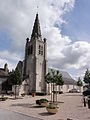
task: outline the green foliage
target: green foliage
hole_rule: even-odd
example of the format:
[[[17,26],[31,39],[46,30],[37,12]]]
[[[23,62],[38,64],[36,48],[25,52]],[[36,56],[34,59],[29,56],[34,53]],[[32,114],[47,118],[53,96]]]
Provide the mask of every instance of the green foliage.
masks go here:
[[[47,108],[51,109],[60,108],[56,106],[58,105],[57,104],[49,103],[49,106],[48,104]]]
[[[40,105],[40,100],[36,100],[36,104]]]
[[[1,102],[2,101],[5,101],[9,98],[7,97],[0,97]]]
[[[62,77],[62,73],[61,75],[59,72],[58,70],[56,76],[55,74],[56,80],[56,85],[60,85],[60,86],[64,85],[64,81]]]
[[[55,99],[54,93],[55,94],[54,90],[55,92],[54,86],[57,85],[55,86],[59,85],[63,85],[64,83],[62,76],[63,75],[58,72],[60,71],[56,71],[50,70],[52,71],[48,73],[45,77],[46,81],[48,84],[51,83],[52,83],[51,86],[51,94],[52,96],[52,91],[53,93],[53,103],[55,102],[54,98]],[[51,97],[51,101],[52,101],[52,97]]]
[[[49,101],[46,99],[40,99],[40,103],[44,103]]]
[[[16,70],[11,72],[9,78],[10,83],[13,85],[20,85],[22,82],[22,77],[20,72],[18,72],[20,71],[16,69]]]
[[[23,98],[26,94],[24,93],[23,93],[21,94]]]
[[[88,69],[87,69],[85,73],[84,80],[84,82],[90,86],[90,73]]]
[[[36,104],[41,105],[41,103],[47,103],[49,101],[46,99],[39,99],[41,100],[36,100]]]
[[[15,96],[15,100],[16,98],[16,89],[18,84],[19,86],[22,82],[22,76],[19,70],[17,68],[14,72],[14,70],[10,73],[9,77],[9,81],[11,85],[15,85],[15,94],[14,92]]]
[[[82,86],[83,84],[79,76],[77,83],[77,86]]]
[[[51,70],[51,72],[47,73],[47,75],[45,77],[46,82],[49,83],[56,83],[56,85],[63,85],[64,83],[62,76],[62,73],[61,75],[59,71],[58,70],[55,74],[55,71]]]
[[[38,96],[43,96],[47,94],[44,92],[36,92],[37,97]]]
[[[52,79],[52,77],[50,73],[51,72],[47,73],[46,77],[45,75],[45,81],[46,79],[47,84],[51,83]]]

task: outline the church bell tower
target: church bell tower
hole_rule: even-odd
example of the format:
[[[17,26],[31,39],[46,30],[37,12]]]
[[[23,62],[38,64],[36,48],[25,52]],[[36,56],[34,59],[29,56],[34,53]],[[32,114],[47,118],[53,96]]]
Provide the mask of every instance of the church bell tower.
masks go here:
[[[38,14],[36,14],[36,16],[32,32],[30,40],[28,37],[26,40],[25,54],[24,67],[24,77],[27,76],[28,76],[29,86],[29,92],[31,93],[32,91],[39,92],[46,92],[46,88],[45,77],[46,74],[48,69],[47,64],[47,46],[46,39],[45,37],[42,41],[41,31],[40,28],[39,17],[38,19]]]

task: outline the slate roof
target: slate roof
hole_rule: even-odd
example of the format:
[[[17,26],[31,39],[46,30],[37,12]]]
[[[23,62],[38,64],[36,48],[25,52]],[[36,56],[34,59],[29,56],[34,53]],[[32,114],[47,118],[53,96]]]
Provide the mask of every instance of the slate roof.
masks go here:
[[[77,83],[70,75],[70,74],[65,71],[59,70],[62,75],[64,82],[64,84],[71,85],[76,85]],[[48,72],[51,72],[51,69],[52,68],[48,68]],[[52,69],[52,70],[57,71],[59,69]]]
[[[34,24],[32,33],[31,38],[40,37],[41,37],[41,35],[40,25],[39,21],[38,14],[36,14],[36,16]]]

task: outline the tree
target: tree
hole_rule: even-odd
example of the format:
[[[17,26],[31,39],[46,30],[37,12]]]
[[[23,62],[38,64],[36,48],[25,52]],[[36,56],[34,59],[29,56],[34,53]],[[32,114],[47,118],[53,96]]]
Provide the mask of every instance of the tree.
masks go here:
[[[18,72],[20,71],[16,69],[16,70],[11,72],[9,78],[10,83],[13,85],[15,85],[15,99],[16,97],[16,89],[18,84],[19,86],[22,82],[22,76],[20,72]]]
[[[78,77],[77,86],[79,86],[80,90],[81,93],[81,88],[83,85],[83,84],[80,77]]]
[[[49,95],[49,90],[50,92],[49,87],[50,82],[51,84],[51,78],[52,80],[50,73],[47,73],[46,77],[45,75],[45,79],[48,85],[48,91],[47,89]]]
[[[62,73],[61,75],[59,71],[57,71],[56,78],[57,78],[56,85],[59,85],[59,92],[60,90],[60,86],[64,85],[64,81],[62,77]]]
[[[85,73],[84,80],[84,81],[90,88],[90,73],[88,69],[87,69]]]
[[[58,86],[56,85],[60,85],[64,84],[64,82],[62,78],[62,75],[58,72],[60,71],[54,72],[56,71],[50,70],[52,71],[48,73],[45,77],[47,83],[51,83],[51,100],[54,104],[55,100],[54,101],[55,97],[55,87],[54,89],[55,85]],[[52,97],[52,92],[53,94],[53,100]],[[57,91],[56,90],[56,92],[57,92]]]

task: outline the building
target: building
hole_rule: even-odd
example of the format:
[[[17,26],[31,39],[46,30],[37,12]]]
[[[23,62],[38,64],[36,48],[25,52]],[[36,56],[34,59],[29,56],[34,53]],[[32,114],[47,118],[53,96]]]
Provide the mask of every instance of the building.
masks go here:
[[[36,14],[36,16],[32,32],[31,37],[32,38],[28,38],[26,39],[25,54],[25,59],[22,61],[24,62],[20,61],[19,62],[17,66],[17,69],[22,73],[23,79],[22,86],[21,84],[19,91],[18,89],[19,94],[24,93],[32,93],[33,91],[38,92],[46,92],[47,90],[47,86],[45,80],[45,76],[48,72],[51,69],[48,69],[47,62],[47,44],[46,39],[45,37],[42,41],[41,31],[40,28],[39,17],[38,19],[38,14]],[[66,92],[70,89],[74,87],[75,87],[76,83],[67,72],[60,71],[62,74],[64,81],[65,84],[62,89]]]
[[[46,42],[46,38],[42,39],[41,33],[39,20],[38,15],[37,13],[36,16],[32,32],[31,37],[32,38],[28,38],[26,39],[25,54],[25,58],[23,62],[19,61],[18,66],[17,64],[17,68],[21,71],[22,74],[22,68],[23,70],[23,78],[24,82],[23,80],[24,87],[23,87],[27,92],[28,93],[32,93],[33,91],[38,92],[46,92],[46,85],[45,78],[44,78],[48,70],[46,69],[48,68],[47,65],[47,49],[46,51],[47,46]]]
[[[74,88],[78,89],[77,88],[77,83],[70,75],[70,74],[65,71],[60,70],[53,68],[55,69],[51,68],[53,69],[49,68],[48,67],[48,72],[52,72],[50,71],[52,70],[56,72],[58,70],[62,75],[62,77],[64,81],[64,85],[62,86],[57,86],[57,90],[59,91],[68,92],[70,92],[68,91]],[[51,86],[50,85],[50,87],[51,87]],[[50,93],[50,90],[49,91]]]
[[[9,72],[7,62],[4,66],[4,68],[0,68],[0,94],[2,90],[2,85],[7,79],[9,75],[8,72]]]

